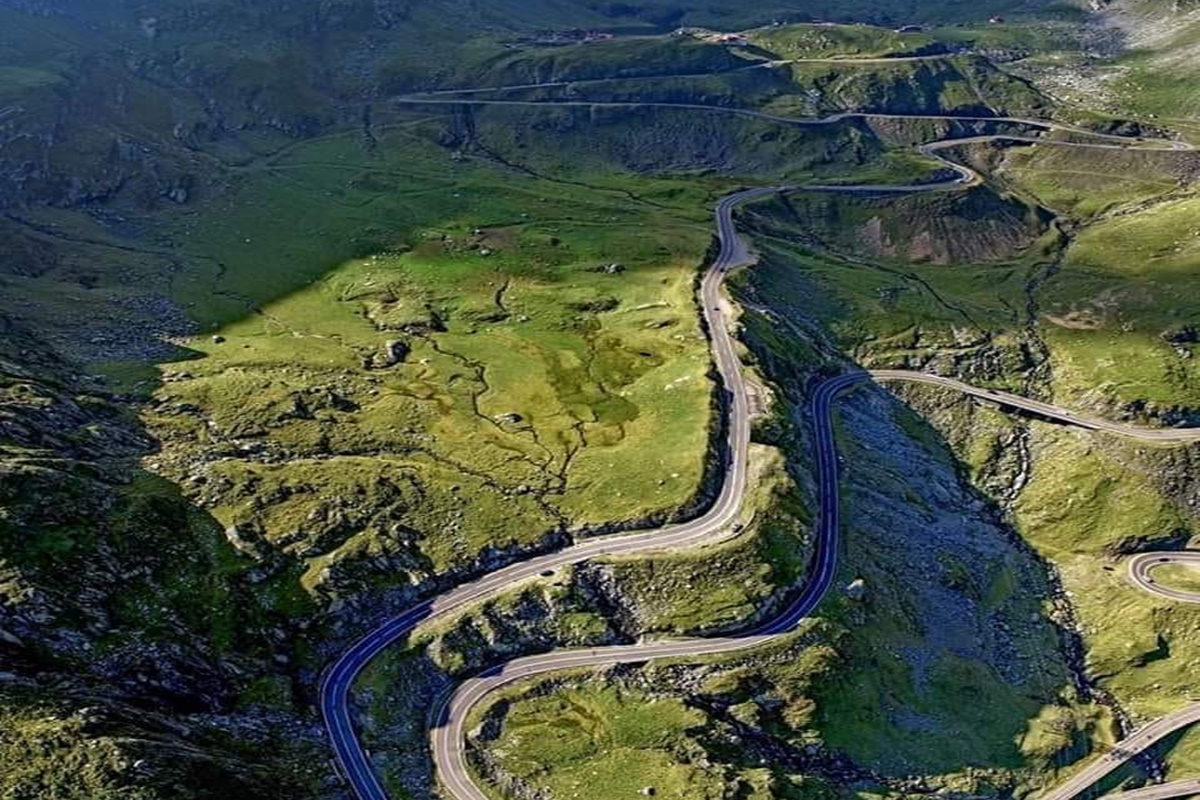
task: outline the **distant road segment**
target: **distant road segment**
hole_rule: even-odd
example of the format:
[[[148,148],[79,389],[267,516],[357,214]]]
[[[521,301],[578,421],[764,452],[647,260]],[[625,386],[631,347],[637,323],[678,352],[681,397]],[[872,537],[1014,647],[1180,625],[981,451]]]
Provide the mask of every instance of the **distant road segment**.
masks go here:
[[[750,421],[749,400],[730,327],[725,320],[720,288],[728,271],[751,262],[751,251],[736,233],[732,212],[739,204],[775,194],[789,187],[761,187],[733,194],[717,203],[716,220],[721,252],[703,275],[700,290],[703,316],[709,332],[714,362],[722,380],[728,409],[725,474],[719,497],[699,519],[659,529],[590,539],[555,553],[516,563],[419,604],[374,629],[348,649],[325,673],[320,689],[320,706],[340,768],[359,800],[388,800],[388,796],[357,735],[349,697],[353,684],[369,662],[428,622],[444,619],[559,567],[605,556],[671,552],[716,543],[730,538],[746,492]],[[839,513],[838,461],[833,437],[832,404],[842,392],[871,377],[884,381],[913,381],[936,384],[1071,425],[1151,441],[1178,443],[1200,440],[1200,431],[1140,428],[1084,416],[1055,406],[922,373],[895,371],[849,373],[825,381],[814,393],[811,409],[815,436],[819,509],[814,557],[809,580],[797,598],[777,619],[743,635],[725,638],[668,640],[620,647],[555,652],[515,661],[467,682],[433,709],[432,746],[439,777],[456,800],[485,800],[486,796],[473,784],[466,763],[464,728],[470,709],[494,691],[517,680],[562,669],[668,658],[692,658],[753,648],[789,631],[815,608],[833,583],[838,549]],[[928,119],[1010,122],[1086,134],[1102,139],[1121,139],[1047,121],[997,117],[917,116],[849,112],[820,119],[800,120],[745,110],[696,105],[629,103],[544,102],[434,99],[404,97],[397,102],[496,105],[665,106],[731,113],[800,125],[825,124],[847,118]],[[1125,147],[1117,144],[1075,143],[1016,136],[996,135],[935,142],[919,148],[958,173],[953,180],[911,186],[815,185],[792,188],[853,193],[934,191],[961,188],[979,182],[977,172],[937,155],[941,149],[977,141],[1012,140],[1080,147]],[[1054,794],[1046,800],[1064,800],[1071,795]]]
[[[976,387],[955,379],[922,372],[899,370],[872,370],[869,374],[875,379],[882,382],[914,382],[942,387],[1005,407],[1029,412],[1041,417],[1075,427],[1104,432],[1127,438],[1150,442],[1181,444],[1200,441],[1200,428],[1152,428],[1111,421],[1076,412],[1052,404],[1034,400],[1003,391]]]
[[[655,108],[699,111],[758,119],[793,126],[824,126],[854,119],[873,120],[889,120],[940,121],[974,123],[1004,123],[1074,134],[1099,140],[1095,142],[1077,142],[1001,134],[949,138],[925,145],[920,148],[944,147],[988,140],[1002,140],[1074,147],[1148,151],[1190,151],[1195,148],[1185,141],[1161,139],[1137,139],[1122,135],[1105,133],[1053,120],[1025,117],[976,114],[912,114],[866,111],[843,111],[819,117],[787,116],[738,107],[707,104],[642,101],[540,100],[483,99],[453,96],[447,97],[430,93],[394,97],[389,101],[401,105],[495,106],[524,107],[639,108]],[[509,88],[529,88],[528,87],[497,87],[493,92]],[[892,185],[892,189],[906,188]]]
[[[1167,800],[1181,797],[1200,796],[1200,778],[1181,780],[1167,783],[1151,785],[1138,789],[1105,795],[1101,800]]]
[[[721,200],[716,208],[717,231],[721,246],[719,254],[707,270],[701,284],[700,297],[712,347],[713,358],[724,385],[728,410],[726,453],[722,489],[713,505],[698,519],[660,529],[598,537],[554,553],[513,564],[419,604],[372,630],[345,651],[324,675],[319,692],[320,707],[340,769],[359,800],[388,800],[388,796],[357,734],[349,698],[352,686],[367,664],[387,648],[410,635],[421,625],[450,617],[471,606],[535,578],[548,570],[604,556],[674,551],[718,542],[735,535],[731,529],[740,511],[746,488],[750,431],[749,400],[732,334],[723,312],[720,288],[728,271],[751,260],[749,249],[736,232],[732,213],[739,204],[779,192],[777,187],[762,187],[736,193]]]
[[[1147,592],[1168,599],[1185,603],[1200,604],[1200,593],[1171,588],[1160,583],[1153,577],[1152,572],[1159,567],[1174,565],[1192,567],[1200,575],[1200,551],[1182,551],[1180,552],[1149,552],[1132,557],[1128,562],[1128,573],[1131,580],[1135,585]]]

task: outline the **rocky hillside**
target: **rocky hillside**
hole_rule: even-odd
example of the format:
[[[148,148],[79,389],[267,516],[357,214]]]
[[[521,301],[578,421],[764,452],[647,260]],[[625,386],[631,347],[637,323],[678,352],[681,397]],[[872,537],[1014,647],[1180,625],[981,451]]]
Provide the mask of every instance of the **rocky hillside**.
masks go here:
[[[292,758],[315,744],[311,730],[273,710],[290,693],[288,608],[285,594],[272,599],[267,572],[249,575],[212,521],[182,500],[176,488],[140,470],[136,460],[153,446],[127,408],[60,371],[55,358],[17,325],[6,321],[0,365],[0,716],[4,721],[0,752],[7,765],[0,788],[16,797],[292,797],[311,791],[313,778]],[[255,750],[265,755],[247,760],[244,754]]]
[[[1042,97],[982,60],[966,57],[845,77],[836,70],[773,70],[685,85],[683,75],[740,71],[745,56],[723,46],[632,36],[611,48],[572,43],[582,30],[642,35],[692,23],[731,29],[780,17],[872,19],[894,24],[954,18],[967,12],[954,4],[776,3],[764,7],[714,0],[699,11],[667,0],[632,3],[364,0],[0,1],[0,763],[23,765],[0,776],[0,794],[24,798],[325,797],[337,795],[312,700],[319,671],[341,644],[379,617],[446,579],[552,543],[578,518],[595,527],[639,520],[636,498],[619,497],[610,454],[673,433],[688,468],[648,477],[655,521],[694,507],[713,477],[704,471],[711,406],[690,280],[708,241],[707,202],[739,181],[874,174],[929,178],[930,164],[890,158],[895,134],[855,123],[815,130],[781,129],[762,120],[649,109],[456,110],[398,107],[397,94],[489,82],[614,78],[596,97],[753,104],[791,97],[790,110],[1046,109]],[[609,565],[571,577],[565,595],[541,603],[465,625],[443,668],[450,673],[484,662],[478,639],[502,653],[566,642],[631,640],[646,632],[727,626],[777,599],[797,576],[805,511],[791,494],[771,512],[779,527],[729,555],[740,586],[695,605],[691,586],[722,576],[711,564]],[[773,224],[856,256],[942,265],[1017,258],[1046,230],[1046,219],[1013,201],[979,192],[951,200],[849,203],[812,199],[782,212]],[[941,464],[937,482],[955,501],[978,502]],[[970,15],[1037,9],[1037,3],[994,2],[971,7]],[[579,483],[606,503],[553,505]],[[942,586],[974,614],[979,586]],[[992,670],[998,645],[988,640],[970,652]],[[538,369],[495,369],[518,352]],[[541,413],[557,428],[544,437],[530,420]],[[1036,578],[1036,565],[1006,549],[995,560],[1016,559]],[[467,435],[447,423],[455,413],[471,420]],[[409,777],[429,778],[419,752]],[[478,464],[452,461],[469,445]],[[413,723],[381,718],[381,732]]]
[[[787,198],[773,221],[778,226],[771,231],[807,238],[813,246],[856,257],[913,263],[949,264],[1002,262],[1017,258],[1048,230],[1046,215],[1015,200],[1003,198],[983,188],[953,195],[914,195],[901,198],[879,197],[871,199],[817,193]]]

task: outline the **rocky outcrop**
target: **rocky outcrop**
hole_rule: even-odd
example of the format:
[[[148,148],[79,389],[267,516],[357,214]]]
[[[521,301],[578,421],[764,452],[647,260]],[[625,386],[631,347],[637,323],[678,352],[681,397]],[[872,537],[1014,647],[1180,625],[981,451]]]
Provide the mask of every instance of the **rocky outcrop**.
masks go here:
[[[292,623],[248,581],[249,558],[241,562],[212,522],[164,482],[139,470],[136,462],[153,446],[119,402],[73,377],[38,341],[15,328],[0,348],[0,660],[0,714],[6,733],[0,745],[0,760],[23,766],[0,777],[0,792],[21,796],[99,797],[114,792],[189,798],[306,795],[322,770],[295,769],[296,754],[320,746],[314,732],[285,704],[268,711],[243,704],[249,688],[262,682],[291,683]],[[267,742],[286,731],[293,744],[271,751]],[[5,346],[13,346],[18,361],[5,361]]]
[[[777,207],[755,217],[756,223],[776,232],[807,236],[824,249],[856,256],[913,263],[956,264],[981,264],[1001,262],[1018,257],[1049,229],[1049,216],[1014,199],[1003,198],[987,187],[946,195],[910,195],[898,197],[871,197],[821,194],[797,195],[778,201]]]

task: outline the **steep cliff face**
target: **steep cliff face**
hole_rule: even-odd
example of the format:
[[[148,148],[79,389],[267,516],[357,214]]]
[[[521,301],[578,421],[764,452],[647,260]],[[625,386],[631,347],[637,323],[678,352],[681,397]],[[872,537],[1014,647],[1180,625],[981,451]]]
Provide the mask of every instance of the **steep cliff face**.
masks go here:
[[[213,521],[183,500],[174,487],[138,469],[136,459],[150,449],[150,441],[121,405],[54,372],[54,357],[44,352],[39,364],[37,342],[10,325],[4,344],[18,343],[25,366],[0,358],[0,670],[0,715],[5,720],[0,752],[7,765],[0,788],[16,796],[145,797],[293,796],[311,789],[313,777],[291,759],[315,743],[304,723],[268,705],[256,705],[255,686],[280,686],[286,698],[291,680],[288,615],[262,591],[265,572],[250,579]],[[278,736],[291,741],[271,756],[265,745]],[[258,751],[263,757],[245,759],[245,748]]]
[[[553,445],[578,465],[573,438],[618,444],[638,412],[644,435],[659,443],[680,407],[650,416],[687,376],[660,379],[655,370],[698,350],[689,282],[710,221],[703,204],[735,178],[762,180],[872,168],[900,133],[860,124],[786,131],[759,121],[644,109],[396,111],[390,95],[478,81],[621,78],[585,98],[746,104],[804,94],[806,109],[1040,109],[1041,98],[970,59],[847,79],[826,66],[804,76],[776,70],[683,86],[682,73],[738,71],[746,63],[727,49],[658,39],[612,50],[542,47],[538,29],[614,28],[633,33],[701,21],[728,27],[781,15],[851,15],[904,22],[963,13],[956,4],[759,6],[715,1],[698,10],[667,2],[624,3],[331,0],[112,2],[0,0],[0,559],[0,762],[27,766],[0,779],[0,795],[81,797],[316,797],[336,793],[312,703],[316,676],[338,645],[393,608],[409,602],[442,568],[486,569],[525,550],[560,543],[564,515],[542,503],[567,472],[544,458]],[[983,507],[936,445],[911,446],[925,433],[879,396],[855,406],[854,425],[923,466],[933,499],[904,495],[895,462],[860,478],[865,596],[844,603],[844,628],[822,638],[821,662],[800,675],[745,663],[718,674],[734,684],[692,693],[718,719],[714,759],[745,735],[754,755],[819,761],[830,777],[904,767],[876,755],[899,740],[928,735],[931,719],[963,732],[951,709],[913,698],[931,684],[897,676],[913,663],[935,682],[980,672],[1002,693],[1022,684],[1040,701],[1063,676],[1058,660],[1024,655],[1052,625],[1005,589],[1012,576],[1044,590],[1044,573],[995,518],[964,532],[952,509]],[[564,577],[554,591],[489,608],[446,634],[414,677],[384,671],[372,698],[407,702],[373,728],[382,748],[414,744],[393,758],[417,792],[430,790],[420,714],[438,679],[525,649],[630,640],[647,632],[723,628],[771,608],[798,578],[809,511],[791,494],[762,511],[768,524],[719,559],[604,565]],[[806,240],[867,259],[939,268],[965,261],[1005,265],[1033,248],[1047,220],[1006,198],[975,192],[953,200],[849,203],[811,198],[753,226],[786,239],[804,226]],[[435,465],[436,485],[379,464],[390,451],[423,452],[434,435],[396,409],[419,400],[440,425],[457,403],[500,445],[479,461],[526,470],[507,484],[451,461]],[[925,328],[862,352],[1005,376],[1036,362],[1022,344],[939,323]],[[859,766],[798,749],[820,728],[849,742],[858,732],[812,717],[816,694],[835,711],[848,701],[826,666],[891,672],[870,690],[889,701],[887,736],[864,743]],[[490,337],[500,325],[537,329],[552,391],[523,400],[541,411],[553,400],[583,419],[544,439],[507,405],[480,412],[485,392],[501,404],[533,383],[523,374],[498,376],[514,389],[498,393],[482,361],[526,347]],[[302,292],[330,266],[351,255],[403,259],[414,253],[416,268],[435,280],[465,263],[481,278],[459,297],[410,282],[327,285],[337,302],[311,305]],[[199,326],[246,317],[243,339],[205,336],[230,362],[172,366],[162,391],[150,362],[199,354],[177,344]],[[852,642],[855,628],[938,649],[932,663],[867,653]],[[903,555],[907,539],[938,564],[937,581],[905,614],[886,613],[924,573]],[[890,314],[922,291],[907,268],[864,290]],[[954,610],[946,638],[923,638],[917,618],[928,604]],[[968,748],[994,755],[1017,728],[1012,714]],[[812,364],[783,363],[782,378],[801,397]],[[604,326],[629,319],[650,346],[632,347]],[[636,284],[631,254],[673,266]],[[964,574],[956,548],[989,565],[987,579]],[[603,508],[585,508],[596,528],[613,519],[617,486]],[[310,330],[263,306],[285,294],[299,302],[288,312]],[[595,465],[587,477],[604,497],[615,470]],[[623,393],[646,374],[649,398],[639,405]],[[678,436],[703,454],[704,422]],[[162,452],[137,415],[148,414],[169,446]],[[905,504],[921,505],[927,527],[902,520]],[[655,520],[692,506],[685,498],[661,505]],[[821,298],[779,295],[780,311]],[[324,618],[307,591],[317,586],[330,602]],[[368,332],[348,347],[344,319]],[[519,279],[493,286],[502,261]],[[518,200],[491,191],[491,182],[517,187]],[[425,553],[423,534],[453,533]],[[325,359],[320,372],[298,369],[301,359]],[[904,562],[895,575],[873,550]],[[319,560],[344,542],[348,558]],[[449,321],[455,347],[436,341]],[[687,202],[675,225],[655,226]],[[942,652],[961,645],[966,666]],[[229,513],[223,526],[205,508]],[[639,83],[651,70],[668,80]]]
[[[821,248],[845,254],[900,263],[965,264],[1001,263],[1018,258],[1049,229],[1049,216],[1014,199],[1000,197],[990,189],[982,188],[950,195],[864,198],[824,194],[797,195],[781,202],[780,212],[771,219],[779,231],[790,230]]]

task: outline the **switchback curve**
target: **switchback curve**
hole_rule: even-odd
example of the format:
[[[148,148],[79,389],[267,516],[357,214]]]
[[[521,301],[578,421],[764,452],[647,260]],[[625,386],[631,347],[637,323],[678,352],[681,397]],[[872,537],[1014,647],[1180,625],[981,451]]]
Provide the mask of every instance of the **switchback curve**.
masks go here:
[[[721,316],[720,287],[728,270],[751,262],[751,254],[734,229],[732,213],[736,205],[781,191],[790,187],[764,187],[734,193],[717,204],[717,223],[721,252],[705,274],[700,289],[702,308],[712,340],[713,355],[728,395],[730,410],[727,475],[715,506],[697,520],[664,529],[597,538],[548,555],[511,565],[418,605],[373,630],[348,649],[324,675],[320,689],[320,706],[339,764],[359,800],[389,800],[357,736],[348,700],[354,680],[375,656],[428,621],[446,618],[477,602],[556,567],[608,555],[666,551],[715,543],[731,537],[730,526],[738,513],[746,484],[746,456],[749,440],[748,399],[732,337]],[[754,646],[789,629],[816,607],[832,580],[836,555],[837,483],[821,493],[821,519],[836,521],[820,523],[832,537],[820,548],[813,579],[784,615],[753,633],[734,638],[699,640],[707,646],[727,649],[701,649],[693,642],[660,643],[665,649],[650,655],[643,645],[637,655],[616,653],[623,660],[732,651]],[[852,118],[965,120],[1020,123],[1048,130],[1064,130],[1111,140],[1123,139],[1053,122],[1012,117],[922,116],[849,112],[818,119],[794,119],[745,110],[685,104],[538,102],[401,98],[397,102],[410,103],[502,105],[659,106],[740,114],[789,124],[822,125]],[[973,170],[936,154],[938,150],[978,141],[1024,141],[1075,147],[1126,148],[1124,144],[1080,143],[999,134],[927,143],[918,148],[958,173],[954,180],[911,186],[811,185],[796,188],[818,191],[863,193],[933,191],[964,187],[983,180]],[[455,773],[463,778],[456,788],[464,792],[479,792],[454,758],[465,764],[461,726],[455,733],[456,710],[470,709],[454,702],[457,694],[438,711],[445,723],[435,728],[433,742],[435,761],[443,780],[452,788]],[[814,399],[824,397],[826,418],[837,393],[866,378],[866,373],[852,373],[823,383]],[[521,677],[561,668],[525,661]],[[837,457],[829,439],[830,474],[837,475]],[[826,558],[832,559],[827,576],[821,566]],[[484,796],[456,793],[458,800]],[[1170,150],[1182,149],[1189,146],[1171,142]],[[1058,417],[1072,424],[1069,411]],[[686,652],[676,654],[672,647],[686,647]],[[509,675],[506,667],[497,676]]]

